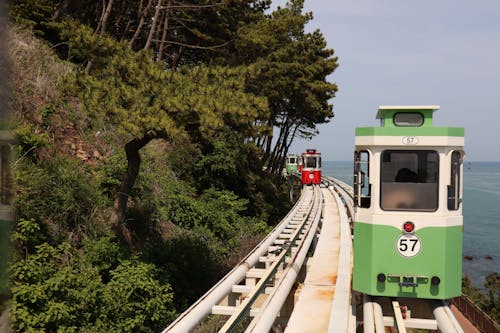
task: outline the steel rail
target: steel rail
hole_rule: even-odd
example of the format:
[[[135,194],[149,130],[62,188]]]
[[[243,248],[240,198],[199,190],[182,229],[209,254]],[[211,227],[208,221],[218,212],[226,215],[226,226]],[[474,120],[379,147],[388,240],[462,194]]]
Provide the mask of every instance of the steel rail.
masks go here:
[[[351,277],[352,267],[351,263],[352,255],[352,239],[349,226],[349,219],[346,210],[341,209],[342,205],[342,200],[338,193],[331,188],[330,190],[336,201],[339,209],[340,227],[340,246],[338,266],[337,282],[335,288],[335,294],[331,312],[330,315],[329,326],[327,332],[347,332],[352,331],[353,327],[350,326],[351,308]]]
[[[339,187],[349,195],[349,197],[353,198],[353,190],[352,186],[340,180],[333,177],[326,176],[325,178],[324,176],[324,181],[329,182],[333,182],[334,184],[335,185]]]
[[[431,300],[425,300],[423,299],[419,302],[426,304],[430,308],[435,319],[430,319],[408,318],[398,321],[394,319],[399,316],[396,312],[396,308],[394,308],[394,316],[383,316],[381,311],[377,319],[377,314],[375,314],[375,320],[382,320],[383,324],[382,328],[380,330],[377,326],[375,332],[383,331],[385,327],[397,327],[398,331],[406,330],[406,328],[418,329],[437,330],[444,333],[462,333],[464,332],[452,312],[447,303],[443,301]],[[380,299],[384,299],[384,297],[379,297]],[[393,304],[398,302],[394,300]]]
[[[290,263],[285,270],[282,277],[273,294],[269,295],[262,307],[260,308],[259,313],[250,324],[245,333],[255,332],[257,333],[264,332],[268,332],[271,328],[294,284],[304,262],[319,224],[321,216],[321,212],[322,194],[320,188],[316,186],[314,189],[316,196],[312,211],[312,222]]]
[[[278,246],[276,241],[282,236],[284,231],[298,215],[302,214],[304,218],[301,225],[293,234],[291,240],[281,246],[279,255],[273,258],[272,264],[233,313],[220,332],[230,332],[236,327],[243,317],[250,314],[252,304],[265,289],[270,293],[262,306],[254,312],[255,316],[245,332],[265,332],[270,330],[297,278],[317,229],[321,215],[317,207],[321,205],[321,193],[319,186],[314,188],[314,192],[320,192],[314,196],[312,191],[304,191],[295,205],[270,234],[266,237],[230,272],[162,332],[190,332],[208,315],[212,312],[213,308],[232,292],[233,288],[244,279],[249,270],[257,264],[264,254],[269,252],[271,245]],[[356,322],[352,323],[352,312],[349,318],[349,302],[346,303],[346,297],[352,299],[350,288],[351,273],[349,269],[349,273],[341,273],[338,277],[336,296],[339,292],[339,298],[335,297],[330,316],[330,322],[328,332],[351,332]],[[444,333],[462,333],[463,331],[446,303],[435,302],[431,304],[435,320],[416,319],[412,318],[404,320],[402,326],[418,328],[421,324],[422,328],[437,326]],[[394,326],[396,320],[392,317],[384,317],[379,302],[372,300],[370,296],[363,295],[364,332],[384,332],[384,326]],[[337,179],[330,177],[323,177],[323,181],[331,190],[340,208],[343,202],[346,210],[339,210],[343,221],[340,226],[347,225],[346,220],[353,221],[354,215],[352,187]],[[274,276],[280,266],[287,264],[280,279],[275,279],[275,287],[271,288],[267,286],[269,282]],[[339,264],[350,266],[350,258],[344,253],[339,260]],[[296,242],[304,229],[306,233],[293,252],[291,247]],[[306,227],[306,223],[312,215],[313,219]],[[307,206],[307,213],[300,212]],[[348,296],[344,295],[347,289]],[[291,260],[287,259],[290,254]],[[346,321],[345,312],[348,317]],[[348,287],[343,286],[347,283]]]
[[[434,302],[433,307],[433,314],[436,319],[439,330],[444,333],[462,333],[464,332],[460,326],[460,325],[453,314],[447,303],[443,301],[439,302]]]
[[[297,255],[292,255],[291,251],[302,232],[306,227],[311,215],[316,213],[317,211],[319,197],[317,189],[315,189],[313,205],[309,207],[308,211],[301,224],[293,233],[288,244],[284,244],[278,256],[274,258],[274,262],[263,277],[259,281],[252,291],[240,305],[219,331],[221,333],[233,331],[242,319],[248,313],[250,313],[250,308],[266,286],[266,285],[275,274],[279,266],[280,265],[285,262],[285,258],[287,255],[291,255],[291,262],[287,263],[288,267],[289,267],[295,264]],[[272,289],[271,293],[268,298],[272,298],[275,293],[279,291],[281,284]],[[255,318],[261,318],[262,312],[269,312],[262,307],[259,310],[259,315]],[[282,279],[287,276],[287,270],[285,270]],[[298,246],[301,247],[304,241],[301,241]],[[306,232],[310,232],[311,228],[309,228]],[[282,304],[279,305],[278,312],[281,307]]]
[[[352,224],[354,217],[354,211],[353,196],[352,187],[341,181],[335,178],[331,177],[324,177],[323,182],[326,185],[333,188],[338,194],[341,198],[347,211],[348,218],[350,219],[351,227],[352,231]]]
[[[212,312],[212,308],[217,304],[228,294],[232,291],[233,286],[245,278],[246,273],[258,262],[260,257],[267,252],[269,248],[280,235],[300,209],[310,200],[312,195],[302,195],[291,210],[273,230],[270,234],[261,241],[238,265],[219,281],[197,301],[168,326],[162,333],[183,333],[192,331],[200,322]]]

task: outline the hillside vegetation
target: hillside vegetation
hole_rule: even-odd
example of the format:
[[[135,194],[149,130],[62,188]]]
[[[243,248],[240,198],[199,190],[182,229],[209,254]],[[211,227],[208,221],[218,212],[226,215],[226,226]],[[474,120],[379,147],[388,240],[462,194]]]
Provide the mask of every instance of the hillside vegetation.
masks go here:
[[[11,2],[12,99],[17,155],[13,164],[17,185],[16,205],[17,217],[10,268],[12,298],[10,304],[12,328],[18,332],[159,332],[199,297],[243,257],[290,208],[286,186],[280,177],[280,169],[293,139],[315,134],[316,126],[333,118],[331,100],[337,88],[325,79],[338,65],[319,31],[305,33],[304,26],[313,16],[302,12],[303,1],[292,1],[285,7],[269,12],[270,1],[120,1],[83,1],[27,0]]]

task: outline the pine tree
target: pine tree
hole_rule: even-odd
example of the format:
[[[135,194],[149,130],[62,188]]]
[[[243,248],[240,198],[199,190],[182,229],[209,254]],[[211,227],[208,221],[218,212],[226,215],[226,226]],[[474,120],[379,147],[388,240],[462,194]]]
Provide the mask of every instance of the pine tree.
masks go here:
[[[334,115],[330,101],[335,95],[338,86],[327,81],[327,76],[333,73],[337,66],[337,58],[333,57],[334,51],[326,48],[326,41],[319,30],[307,34],[303,28],[313,18],[311,13],[302,14],[303,0],[292,0],[286,7],[276,9],[271,15],[262,17],[257,23],[246,25],[240,28],[236,42],[240,62],[250,64],[253,71],[248,83],[249,89],[256,94],[268,98],[271,112],[265,124],[269,128],[277,127],[278,139],[273,138],[272,132],[263,140],[258,142],[266,152],[264,157],[270,170],[275,173],[279,172],[293,139],[298,136],[306,137],[315,134],[317,124],[328,122]]]
[[[150,53],[145,51],[134,52],[125,44],[119,44],[106,37],[94,34],[87,28],[74,23],[74,29],[66,29],[64,36],[69,46],[69,56],[76,58],[89,55],[81,54],[79,50],[91,50],[95,54],[99,54],[90,73],[80,73],[75,79],[85,108],[95,123],[112,127],[116,132],[116,139],[122,141],[127,159],[127,171],[117,192],[115,201],[113,223],[116,230],[126,236],[124,225],[126,208],[131,190],[135,183],[141,165],[140,150],[154,139],[170,140],[175,137],[189,136],[200,140],[211,136],[223,128],[228,128],[252,135],[254,121],[265,118],[267,110],[266,100],[245,92],[245,78],[248,73],[245,67],[200,66],[183,67],[176,71],[166,71],[151,59]]]

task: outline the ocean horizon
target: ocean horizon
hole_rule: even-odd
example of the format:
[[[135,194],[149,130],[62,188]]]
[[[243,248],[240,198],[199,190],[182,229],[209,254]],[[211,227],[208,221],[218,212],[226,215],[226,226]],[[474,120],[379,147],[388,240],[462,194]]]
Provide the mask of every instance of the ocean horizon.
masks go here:
[[[463,274],[469,276],[476,287],[483,288],[486,276],[493,272],[500,272],[500,227],[500,161],[465,161],[463,166],[464,174],[463,205],[464,227],[463,250]],[[324,175],[337,178],[351,185],[353,181],[353,161],[327,161],[323,160],[322,169]]]

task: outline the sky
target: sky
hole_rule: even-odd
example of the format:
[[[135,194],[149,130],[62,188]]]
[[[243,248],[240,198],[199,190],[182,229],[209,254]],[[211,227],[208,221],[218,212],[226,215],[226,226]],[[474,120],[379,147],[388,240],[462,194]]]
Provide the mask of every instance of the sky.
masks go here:
[[[442,0],[438,1],[424,0],[305,0],[305,11],[312,11],[314,17],[307,27],[308,32],[319,28],[327,42],[327,47],[335,50],[340,65],[328,80],[337,84],[339,89],[332,102],[335,114],[331,122],[318,127],[320,134],[311,140],[296,139],[289,152],[299,153],[308,148],[315,148],[321,152],[324,160],[337,161],[350,161],[353,155],[355,127],[380,126],[375,118],[379,105],[438,105],[442,108],[434,113],[434,126],[465,127],[465,141],[466,161],[500,161],[500,0],[478,0],[474,1]],[[277,5],[286,3],[280,0]]]

